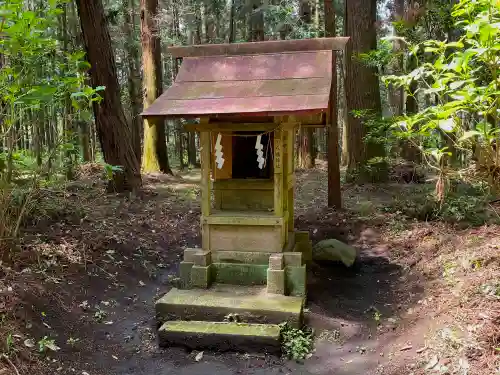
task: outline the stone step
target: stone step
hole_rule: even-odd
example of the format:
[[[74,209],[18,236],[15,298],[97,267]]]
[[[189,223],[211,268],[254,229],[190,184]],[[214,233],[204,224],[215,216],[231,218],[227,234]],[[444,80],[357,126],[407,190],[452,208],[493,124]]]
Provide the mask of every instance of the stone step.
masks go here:
[[[187,347],[191,349],[210,349],[220,351],[268,352],[274,354],[279,354],[281,350],[280,341],[280,329],[278,325],[274,324],[257,324],[222,322],[192,321],[167,321],[160,328],[158,333],[160,346],[164,347],[175,346],[180,346]]]
[[[268,294],[265,286],[247,286],[223,284],[214,284],[208,289],[193,289],[183,290],[174,288],[156,302],[155,306],[157,319],[160,324],[169,321],[178,320],[223,322],[229,314],[236,314],[240,322],[250,323],[277,324],[287,321],[292,325],[297,327],[301,325],[303,311],[304,297],[300,297]]]

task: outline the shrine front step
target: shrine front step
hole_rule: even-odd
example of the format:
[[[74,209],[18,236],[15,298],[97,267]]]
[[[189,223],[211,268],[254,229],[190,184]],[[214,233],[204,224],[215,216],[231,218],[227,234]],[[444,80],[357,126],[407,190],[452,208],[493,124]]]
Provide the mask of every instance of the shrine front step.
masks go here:
[[[179,346],[186,347],[190,349],[211,349],[217,351],[258,352],[260,353],[265,352],[272,354],[280,354],[281,350],[280,339],[280,327],[275,324],[258,324],[226,322],[188,321],[167,321],[160,328],[158,334],[160,347]]]
[[[183,290],[174,288],[156,302],[155,306],[157,320],[160,325],[168,321],[180,320],[187,321],[200,321],[223,322],[231,315],[236,321],[244,323],[269,324],[279,324],[286,321],[293,326],[300,327],[302,322],[303,308],[305,298],[301,296],[289,296],[267,293],[265,286],[247,286],[224,284],[214,284],[208,289],[189,289]]]

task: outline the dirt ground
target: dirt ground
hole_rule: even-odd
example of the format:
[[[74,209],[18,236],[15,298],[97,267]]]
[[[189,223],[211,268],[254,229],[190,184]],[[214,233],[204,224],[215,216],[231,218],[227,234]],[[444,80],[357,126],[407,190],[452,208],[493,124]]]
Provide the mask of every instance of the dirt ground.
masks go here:
[[[315,331],[315,352],[303,364],[261,354],[204,352],[202,357],[178,348],[158,349],[154,318],[154,301],[176,284],[178,267],[184,247],[200,245],[198,193],[199,173],[193,171],[173,177],[145,176],[145,190],[140,196],[111,196],[104,193],[104,184],[88,171],[89,176],[60,190],[51,189],[35,208],[37,220],[29,223],[15,252],[4,251],[0,271],[0,345],[4,344],[0,374],[167,375],[300,374],[335,375],[462,374],[494,375],[500,371],[500,294],[499,227],[493,226],[458,230],[444,224],[414,222],[383,210],[396,197],[410,194],[412,185],[344,186],[345,209],[339,212],[326,207],[326,172],[320,167],[312,171],[298,173],[296,200],[296,228],[310,232],[314,242],[327,238],[335,238],[348,242],[360,250],[359,260],[351,270],[336,264],[312,265],[309,275],[306,321]]]

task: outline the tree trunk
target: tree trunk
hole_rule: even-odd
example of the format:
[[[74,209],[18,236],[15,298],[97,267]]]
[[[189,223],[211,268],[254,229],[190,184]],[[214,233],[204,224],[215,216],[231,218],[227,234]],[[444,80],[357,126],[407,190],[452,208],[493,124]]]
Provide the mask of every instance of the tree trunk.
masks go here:
[[[250,41],[264,41],[264,12],[263,12],[261,0],[249,0],[250,7],[249,12],[250,13],[248,18],[249,24],[248,26],[249,30]]]
[[[228,43],[234,43],[235,41],[235,0],[231,0],[230,3],[230,9],[229,28]]]
[[[315,132],[314,128],[301,128],[301,139],[302,167],[310,169],[314,168],[315,164],[315,156],[314,133]],[[310,25],[312,24],[312,10],[311,3],[307,0],[301,0],[299,12],[301,21],[305,24]]]
[[[139,189],[142,184],[139,166],[138,157],[133,147],[131,130],[127,123],[120,98],[120,91],[109,31],[107,25],[101,0],[76,0],[87,57],[92,67],[90,71],[92,86],[105,86],[102,102],[94,104],[94,111],[96,122],[96,127],[105,161],[108,165],[119,166],[120,170],[115,170],[111,177],[108,189],[120,192]]]
[[[333,51],[332,68],[332,80],[330,98],[330,107],[331,111],[328,116],[330,124],[327,135],[328,139],[328,206],[340,209],[342,206],[341,193],[340,174],[339,147],[338,125],[337,92],[337,79],[336,56]],[[325,0],[324,4],[325,24],[325,37],[331,37],[335,36],[336,23],[333,0]]]
[[[141,38],[143,50],[143,69],[144,75],[143,80],[144,102],[144,108],[148,108],[163,91],[162,82],[161,47],[155,18],[158,12],[158,0],[141,0]],[[143,171],[147,173],[160,172],[172,174],[169,164],[166,146],[165,127],[165,122],[163,118],[149,118],[144,120],[144,140],[142,164]]]
[[[140,130],[142,126],[142,120],[140,116],[141,108],[141,102],[142,96],[140,90],[139,53],[138,49],[135,42],[135,26],[136,22],[135,17],[135,0],[122,0],[122,9],[124,17],[123,27],[123,31],[126,37],[126,42],[125,46],[127,54],[128,70],[128,91],[130,99],[131,109],[131,125],[133,141],[133,145],[137,155],[141,155],[141,139]]]
[[[381,116],[381,105],[378,76],[376,68],[369,67],[357,60],[356,56],[377,48],[376,31],[376,17],[377,7],[376,0],[350,0],[345,2],[345,35],[351,36],[352,59],[347,62],[346,71],[347,76],[346,85],[348,116],[346,139],[348,144],[348,152],[347,169],[349,178],[359,177],[366,178],[358,173],[370,159],[381,156],[385,156],[383,145],[372,143],[364,143],[365,131],[363,118],[354,115],[352,111],[369,111],[370,116]],[[382,168],[379,175],[373,175],[369,178],[384,179]]]
[[[79,126],[80,130],[80,140],[82,151],[82,157],[84,162],[90,162],[91,160],[90,138],[90,127],[88,122],[86,121],[81,121]]]
[[[398,88],[391,85],[389,88],[389,100],[391,111],[393,116],[401,116],[404,110],[404,90],[402,87]],[[403,42],[399,40],[393,40],[393,52],[400,55],[393,62],[392,66],[390,66],[391,74],[397,75],[402,73],[404,60],[403,57]],[[393,20],[397,22],[404,20],[405,8],[405,0],[394,0],[394,7]],[[396,31],[396,36],[401,36],[397,33]]]

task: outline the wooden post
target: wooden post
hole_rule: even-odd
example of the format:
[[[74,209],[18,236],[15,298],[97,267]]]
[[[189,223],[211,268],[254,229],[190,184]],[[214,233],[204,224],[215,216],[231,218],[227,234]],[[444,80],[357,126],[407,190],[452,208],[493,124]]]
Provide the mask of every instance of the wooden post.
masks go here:
[[[202,131],[200,134],[201,151],[200,155],[201,163],[201,198],[202,202],[201,206],[202,216],[209,216],[211,207],[211,180],[210,175],[211,153],[210,131]]]
[[[283,131],[281,125],[274,131],[274,198],[274,215],[279,217],[283,217],[283,146]]]
[[[200,152],[201,172],[201,200],[202,222],[201,228],[202,232],[202,248],[206,251],[210,250],[210,231],[209,224],[205,223],[204,219],[210,215],[211,211],[211,179],[210,172],[212,160],[211,157],[212,151],[211,146],[210,131],[206,130],[200,132],[200,142],[201,148]],[[199,119],[201,124],[208,124],[208,118]]]
[[[288,217],[288,230],[293,232],[294,228],[294,196],[295,174],[295,160],[294,155],[295,133],[295,128],[291,128],[293,129],[288,130],[288,141],[287,145],[288,151],[287,159],[288,169],[288,176],[285,177],[289,181],[287,185],[286,198],[288,201],[287,207]]]
[[[340,209],[342,205],[340,177],[339,143],[338,128],[337,85],[336,53],[332,50],[332,76],[330,96],[329,113],[328,141],[328,206]]]

